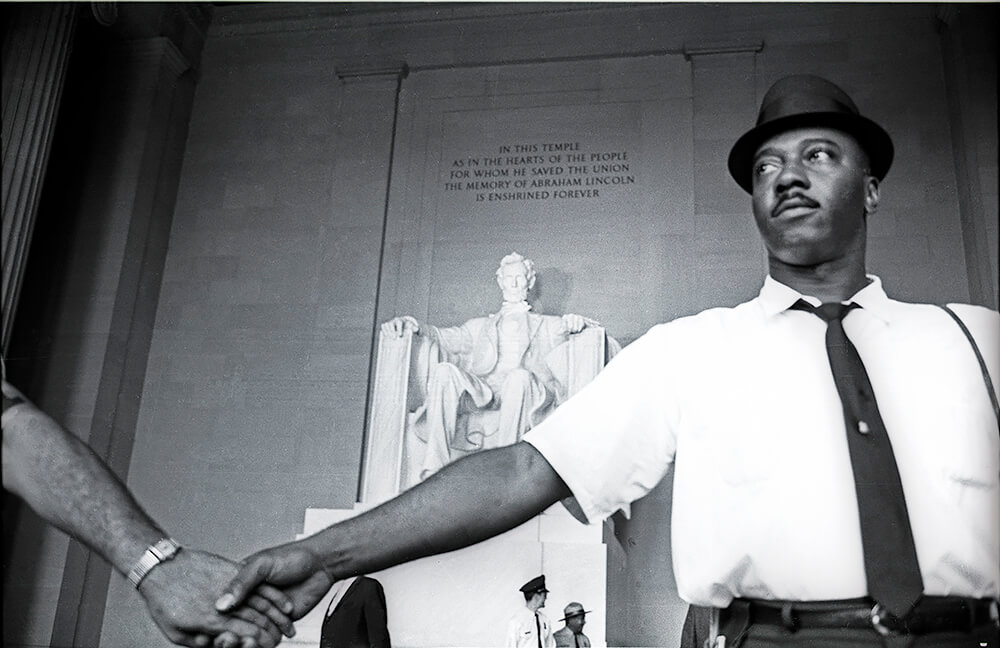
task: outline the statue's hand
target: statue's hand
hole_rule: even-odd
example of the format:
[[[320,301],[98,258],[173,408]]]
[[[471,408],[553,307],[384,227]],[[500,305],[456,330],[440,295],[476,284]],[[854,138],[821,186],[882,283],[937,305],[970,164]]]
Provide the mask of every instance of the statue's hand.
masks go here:
[[[566,332],[572,334],[578,333],[587,326],[594,326],[598,325],[598,322],[589,318],[574,314],[566,314],[562,316],[563,326]]]
[[[419,332],[420,328],[417,320],[410,316],[398,316],[382,324],[381,329],[382,335],[389,337],[401,337],[407,329],[411,331],[415,334]]]

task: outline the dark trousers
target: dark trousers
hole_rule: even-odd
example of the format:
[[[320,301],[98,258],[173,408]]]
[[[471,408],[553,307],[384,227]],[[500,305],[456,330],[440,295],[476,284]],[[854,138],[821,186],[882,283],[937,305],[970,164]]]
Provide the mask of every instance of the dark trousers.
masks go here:
[[[1000,632],[995,621],[985,621],[965,631],[943,631],[920,635],[904,635],[892,634],[884,637],[873,628],[808,628],[790,629],[779,624],[754,623],[748,607],[735,600],[733,605],[720,613],[719,633],[726,636],[725,648],[1000,648]]]
[[[749,628],[738,648],[956,648],[998,648],[997,630],[995,626],[987,625],[979,626],[969,633],[961,632],[944,632],[925,635],[885,639],[873,630],[810,629],[793,632],[778,626],[755,625]],[[735,645],[728,640],[725,647],[731,648]]]

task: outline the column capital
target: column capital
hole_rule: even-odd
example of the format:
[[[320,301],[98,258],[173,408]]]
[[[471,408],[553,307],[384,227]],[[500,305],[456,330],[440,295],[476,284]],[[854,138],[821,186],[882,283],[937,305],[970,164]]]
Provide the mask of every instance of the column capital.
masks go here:
[[[125,54],[140,60],[162,62],[176,76],[180,76],[192,67],[191,63],[183,54],[170,38],[165,36],[159,36],[150,38],[131,40],[123,44],[122,50]]]
[[[391,77],[395,79],[402,79],[408,75],[409,69],[405,61],[389,61],[387,62],[370,62],[344,63],[335,66],[335,72],[340,79],[346,81],[366,80],[375,77]]]
[[[696,56],[700,56],[726,54],[750,53],[755,54],[761,52],[764,48],[764,40],[753,43],[727,44],[720,44],[704,46],[694,46],[684,45],[682,52],[685,59],[689,61]]]

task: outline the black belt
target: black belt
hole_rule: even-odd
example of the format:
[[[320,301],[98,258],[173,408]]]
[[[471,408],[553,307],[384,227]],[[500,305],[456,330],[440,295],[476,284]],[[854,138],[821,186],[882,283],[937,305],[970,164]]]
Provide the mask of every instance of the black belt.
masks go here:
[[[921,635],[939,632],[954,631],[970,632],[974,628],[989,624],[998,625],[997,600],[924,596],[905,618],[897,618],[887,613],[881,606],[867,599],[823,602],[791,602],[750,599],[735,599],[728,609],[721,610],[720,623],[728,616],[742,617],[748,621],[747,625],[758,624],[781,626],[793,631],[804,629],[873,629],[882,635],[897,634]]]

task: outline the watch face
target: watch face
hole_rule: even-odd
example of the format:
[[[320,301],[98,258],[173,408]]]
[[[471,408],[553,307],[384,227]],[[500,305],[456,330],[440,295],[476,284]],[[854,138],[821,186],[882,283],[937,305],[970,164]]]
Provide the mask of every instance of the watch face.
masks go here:
[[[172,557],[175,555],[179,547],[172,539],[162,539],[154,545],[155,549],[161,554],[164,559]]]

